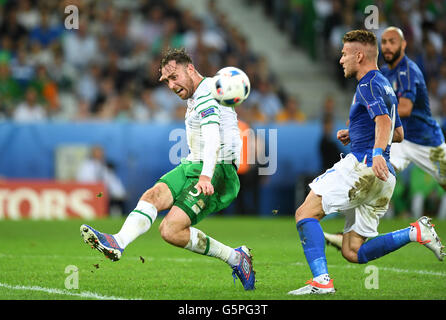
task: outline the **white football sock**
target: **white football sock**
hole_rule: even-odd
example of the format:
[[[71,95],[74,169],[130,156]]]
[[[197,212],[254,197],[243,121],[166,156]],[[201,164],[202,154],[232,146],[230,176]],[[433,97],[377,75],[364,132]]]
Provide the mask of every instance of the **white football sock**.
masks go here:
[[[329,283],[330,279],[329,274],[322,274],[318,276],[313,279],[313,281],[315,281],[319,283],[324,285]]]
[[[240,258],[238,253],[232,248],[227,246],[204,234],[202,231],[192,227],[190,227],[190,239],[188,243],[184,248],[193,252],[201,254],[218,258],[228,263],[231,267],[238,264]]]
[[[415,242],[417,241],[417,237],[418,229],[416,227],[412,226],[410,226],[409,237],[410,241]]]
[[[114,236],[120,247],[124,248],[138,237],[148,231],[155,220],[157,216],[157,211],[156,207],[152,204],[146,201],[140,200],[137,205],[135,209],[129,214],[122,227],[120,231],[116,234]]]

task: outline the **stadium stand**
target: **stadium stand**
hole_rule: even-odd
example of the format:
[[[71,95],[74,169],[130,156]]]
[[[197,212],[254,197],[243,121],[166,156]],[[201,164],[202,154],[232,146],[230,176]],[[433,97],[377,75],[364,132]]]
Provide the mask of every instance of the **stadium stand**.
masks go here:
[[[17,123],[63,124],[64,134],[69,131],[65,124],[116,123],[120,125],[135,122],[139,124],[170,125],[184,121],[184,104],[179,98],[158,82],[160,55],[168,47],[186,47],[203,75],[213,75],[222,66],[235,65],[245,70],[251,80],[252,90],[250,97],[238,110],[240,119],[254,128],[281,128],[284,137],[291,137],[298,132],[305,146],[309,136],[317,136],[309,147],[312,159],[304,158],[290,165],[298,151],[282,146],[287,139],[279,140],[280,155],[284,157],[278,176],[264,186],[263,194],[271,194],[272,190],[290,199],[287,208],[292,211],[295,201],[293,188],[304,170],[312,163],[305,179],[319,170],[318,139],[322,131],[322,120],[327,111],[335,121],[334,130],[345,122],[342,113],[334,111],[344,100],[337,97],[349,92],[354,82],[345,81],[338,64],[340,40],[346,30],[363,27],[365,6],[375,4],[380,9],[378,35],[387,25],[399,25],[405,33],[408,43],[407,53],[421,68],[429,86],[432,111],[446,132],[446,13],[444,2],[431,0],[424,1],[278,0],[242,0],[239,5],[249,9],[260,8],[264,19],[274,25],[278,33],[287,35],[290,46],[290,56],[301,54],[328,73],[335,92],[320,95],[321,106],[308,105],[308,97],[296,94],[280,70],[274,69],[267,56],[251,47],[250,35],[245,34],[231,21],[223,5],[214,0],[195,1],[195,8],[184,6],[191,1],[161,0],[70,1],[0,0],[0,123],[4,121],[3,132],[9,132],[15,128]],[[79,8],[79,28],[71,30],[64,28],[65,6],[73,4]],[[5,171],[12,165],[3,163],[2,174],[6,176]],[[286,177],[286,171],[291,165],[294,175]],[[13,178],[24,174],[14,169]],[[46,179],[54,173],[45,171],[43,175]],[[400,192],[403,198],[410,192]],[[126,171],[118,167],[118,173]],[[18,136],[17,142],[25,138]],[[289,189],[281,192],[283,186]],[[140,186],[130,188],[140,190]],[[299,164],[303,169],[295,168]]]

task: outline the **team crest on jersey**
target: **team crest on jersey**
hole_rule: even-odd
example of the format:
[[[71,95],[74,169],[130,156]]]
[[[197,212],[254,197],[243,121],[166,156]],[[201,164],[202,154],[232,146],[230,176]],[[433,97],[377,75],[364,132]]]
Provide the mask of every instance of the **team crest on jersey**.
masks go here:
[[[384,89],[386,93],[386,94],[394,96],[395,95],[394,91],[390,86],[386,85],[384,85]],[[396,89],[395,90],[396,92]]]
[[[215,112],[215,111],[214,107],[211,107],[207,109],[202,112],[201,111],[201,116],[202,118],[206,117],[206,116],[211,114]]]

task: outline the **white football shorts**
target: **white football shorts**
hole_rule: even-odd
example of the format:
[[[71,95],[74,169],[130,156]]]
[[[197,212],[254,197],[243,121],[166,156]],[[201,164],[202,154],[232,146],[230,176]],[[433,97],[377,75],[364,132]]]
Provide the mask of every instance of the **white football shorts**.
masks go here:
[[[390,172],[387,181],[383,181],[377,178],[374,174],[372,168],[363,163],[359,162],[353,154],[348,154],[323,174],[316,178],[309,185],[314,193],[322,197],[322,206],[325,214],[340,212],[344,214],[346,219],[344,229],[344,233],[354,231],[360,235],[366,237],[374,237],[378,235],[378,227],[380,218],[387,212],[396,182],[396,178]]]
[[[413,143],[404,139],[401,143],[393,143],[390,152],[390,161],[396,171],[399,172],[405,169],[412,162],[424,171],[429,174],[441,185],[446,185],[446,144],[444,143],[436,147],[425,146]]]

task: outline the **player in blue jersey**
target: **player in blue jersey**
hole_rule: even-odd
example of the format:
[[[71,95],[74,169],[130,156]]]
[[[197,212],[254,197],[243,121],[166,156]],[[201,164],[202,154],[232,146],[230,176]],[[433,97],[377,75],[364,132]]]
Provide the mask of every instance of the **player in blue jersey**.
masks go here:
[[[385,64],[380,70],[389,81],[399,100],[398,111],[404,130],[404,141],[393,145],[391,149],[390,161],[397,172],[404,170],[412,162],[436,179],[441,186],[446,190],[446,146],[444,136],[440,127],[431,114],[427,87],[422,73],[418,66],[405,55],[406,42],[402,30],[394,26],[386,28],[381,37],[381,48]],[[327,242],[339,248],[342,241],[342,235],[325,233]],[[442,260],[442,255],[438,256],[438,252],[434,252],[439,260]],[[422,215],[418,213],[417,217]]]
[[[342,254],[351,263],[366,263],[396,250],[412,241],[429,242],[440,250],[441,244],[431,224],[418,221],[406,228],[365,241],[378,235],[377,229],[380,219],[387,211],[396,181],[394,170],[389,160],[391,142],[402,142],[404,135],[403,129],[397,111],[397,99],[387,79],[382,75],[377,66],[378,50],[376,36],[371,32],[364,30],[354,30],[344,34],[341,62],[345,77],[356,77],[358,83],[349,113],[349,129],[338,131],[338,139],[345,144],[351,143],[351,152],[324,173],[310,183],[311,190],[304,202],[295,212],[296,224],[305,256],[314,277],[303,287],[288,293],[294,295],[335,293],[333,282],[329,275],[326,261],[324,235],[319,222],[324,216],[334,212],[345,212],[345,221]]]
[[[405,55],[406,42],[402,31],[395,27],[388,27],[382,35],[381,46],[384,59],[387,64],[380,69],[391,84],[399,99],[399,112],[406,137],[402,143],[392,146],[391,162],[397,171],[403,170],[412,162],[435,178],[446,191],[446,146],[444,136],[440,127],[431,114],[427,87],[422,73],[418,66]]]

